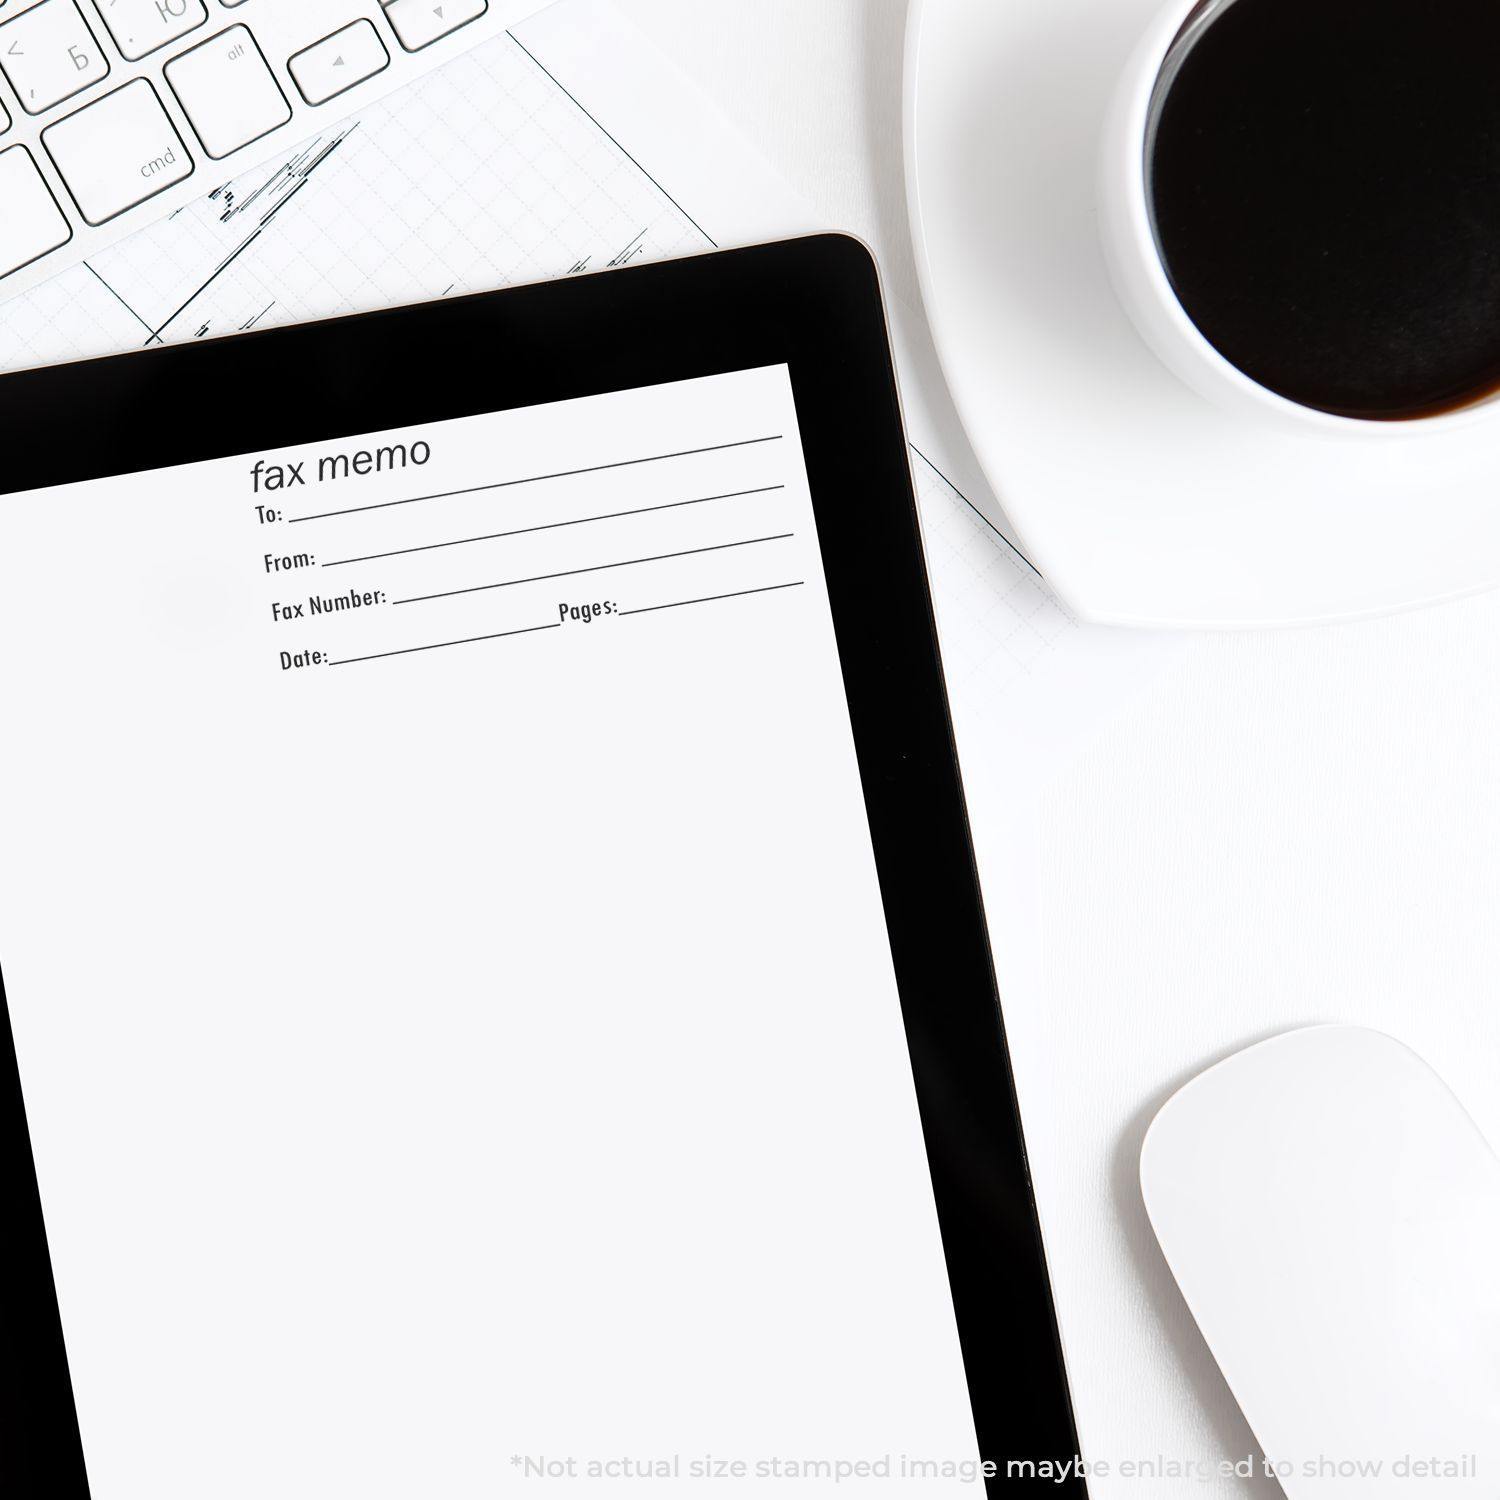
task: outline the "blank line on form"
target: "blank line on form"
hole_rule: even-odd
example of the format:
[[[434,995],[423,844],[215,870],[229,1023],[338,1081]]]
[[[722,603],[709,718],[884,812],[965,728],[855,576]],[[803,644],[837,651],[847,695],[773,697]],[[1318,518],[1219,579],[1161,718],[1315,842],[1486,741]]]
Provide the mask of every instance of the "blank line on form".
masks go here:
[[[523,477],[460,489],[288,518],[289,525],[467,495],[624,468],[781,441],[782,433],[768,436],[713,445],[700,448],[617,461],[568,470]]]
[[[507,580],[391,601],[395,605],[403,605],[483,592],[537,582],[640,565],[678,558],[725,551],[789,539],[796,533],[784,533],[674,552]]]
[[[786,489],[784,484],[751,489],[549,523],[476,536],[426,544],[327,562],[319,565],[326,568],[337,567],[494,540],[695,506],[721,501],[771,493]]]

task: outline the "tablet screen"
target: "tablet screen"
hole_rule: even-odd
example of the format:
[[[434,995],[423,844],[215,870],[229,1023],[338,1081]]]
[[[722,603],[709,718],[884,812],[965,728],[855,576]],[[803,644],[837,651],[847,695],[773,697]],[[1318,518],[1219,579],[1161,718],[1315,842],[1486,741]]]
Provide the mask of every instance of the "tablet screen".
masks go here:
[[[94,1500],[599,1494],[766,1487],[830,1494],[887,1478],[914,1493],[974,1492],[976,1445],[791,385],[785,365],[11,495],[0,504],[0,687],[10,734],[0,798],[0,952]]]

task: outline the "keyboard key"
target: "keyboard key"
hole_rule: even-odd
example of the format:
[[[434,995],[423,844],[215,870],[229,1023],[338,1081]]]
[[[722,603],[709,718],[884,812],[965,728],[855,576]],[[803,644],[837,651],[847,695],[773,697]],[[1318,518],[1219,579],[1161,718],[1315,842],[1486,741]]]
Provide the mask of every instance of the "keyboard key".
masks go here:
[[[248,27],[236,25],[167,63],[165,75],[209,156],[218,160],[267,134],[290,120],[293,112]]]
[[[37,114],[84,90],[109,74],[109,64],[74,0],[43,0],[43,3],[0,26],[0,66],[29,114]]]
[[[0,102],[0,136],[9,130],[11,123],[11,119],[4,106],[3,102]]]
[[[320,105],[389,67],[390,57],[373,24],[368,19],[361,19],[294,55],[289,62],[289,68],[297,87],[308,104]]]
[[[207,11],[202,0],[96,0],[106,25],[125,58],[135,62],[202,25],[207,21]]]
[[[92,225],[100,225],[191,175],[194,164],[150,82],[139,78],[44,130],[41,139],[85,219]]]
[[[409,53],[421,50],[486,13],[489,0],[393,0],[386,7],[386,14],[402,45]]]
[[[18,145],[0,151],[0,280],[68,241],[72,232],[28,150]]]

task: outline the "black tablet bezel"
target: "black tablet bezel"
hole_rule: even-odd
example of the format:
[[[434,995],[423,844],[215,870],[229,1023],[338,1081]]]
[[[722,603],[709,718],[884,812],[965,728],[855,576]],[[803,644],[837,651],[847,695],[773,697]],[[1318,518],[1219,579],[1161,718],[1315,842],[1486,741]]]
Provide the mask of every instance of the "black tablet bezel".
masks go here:
[[[1,494],[769,365],[790,367],[981,1453],[1000,1467],[989,1492],[1085,1496],[1082,1480],[1006,1478],[1011,1460],[1071,1460],[1077,1444],[948,714],[878,277],[868,251],[849,237],[825,235],[377,313],[0,377]],[[8,1207],[3,1246],[9,1272],[0,1300],[0,1395],[22,1391],[33,1437],[29,1445],[0,1444],[0,1486],[8,1496],[82,1500],[88,1496],[7,1018],[0,1030],[0,1190]]]

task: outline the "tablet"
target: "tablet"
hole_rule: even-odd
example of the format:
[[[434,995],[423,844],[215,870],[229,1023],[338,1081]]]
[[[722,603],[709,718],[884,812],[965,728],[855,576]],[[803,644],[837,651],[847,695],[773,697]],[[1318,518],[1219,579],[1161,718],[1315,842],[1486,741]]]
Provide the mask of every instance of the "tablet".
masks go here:
[[[821,237],[0,379],[0,694],[6,726],[0,796],[0,947],[15,1066],[6,1057],[4,1382],[27,1439],[0,1444],[5,1494],[101,1500],[756,1493],[787,1482],[800,1494],[1082,1493],[1027,1465],[1067,1462],[1076,1446],[952,743],[878,281],[868,253],[847,238]]]

